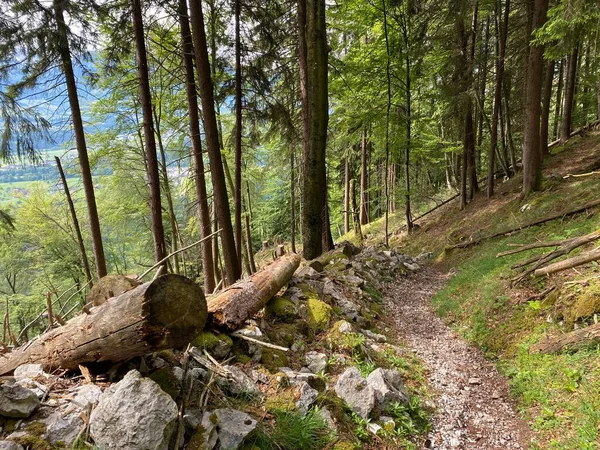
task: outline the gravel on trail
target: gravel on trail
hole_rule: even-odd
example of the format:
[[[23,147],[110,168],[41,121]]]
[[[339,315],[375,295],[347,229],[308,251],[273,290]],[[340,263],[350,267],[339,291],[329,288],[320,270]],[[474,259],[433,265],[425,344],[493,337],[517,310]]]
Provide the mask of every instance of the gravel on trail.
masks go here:
[[[491,450],[528,449],[531,441],[531,432],[526,422],[520,417],[510,396],[508,382],[484,356],[480,350],[470,345],[447,326],[432,309],[430,299],[447,282],[448,276],[430,267],[401,278],[386,287],[386,308],[409,347],[425,363],[429,384],[436,394],[436,411],[432,420],[432,428],[423,447],[425,449]]]

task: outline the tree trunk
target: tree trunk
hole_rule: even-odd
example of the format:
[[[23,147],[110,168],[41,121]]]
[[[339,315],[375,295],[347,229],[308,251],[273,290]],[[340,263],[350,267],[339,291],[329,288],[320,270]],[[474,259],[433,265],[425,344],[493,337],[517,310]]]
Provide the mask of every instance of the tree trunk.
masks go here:
[[[563,113],[560,128],[560,142],[564,144],[569,139],[572,127],[572,114],[575,91],[577,70],[578,61],[579,45],[576,45],[572,53],[568,58],[567,72],[566,81],[564,89],[564,94]]]
[[[368,155],[367,132],[366,128],[363,129],[361,144],[361,174],[360,197],[360,224],[365,225],[369,223],[369,199],[368,188],[369,184],[368,175]]]
[[[256,266],[254,258],[254,252],[252,242],[251,234],[250,219],[249,214],[245,214],[246,242],[248,255],[250,270],[251,275],[257,271]]]
[[[57,26],[59,41],[59,50],[62,68],[65,79],[71,112],[71,116],[75,137],[82,180],[86,201],[94,256],[97,276],[101,278],[107,274],[107,269],[95,196],[93,180],[88,157],[85,135],[81,114],[76,82],[73,70],[68,39],[68,29],[64,19],[64,0],[54,0],[53,5]]]
[[[543,45],[530,45],[529,62],[527,73],[527,83],[526,112],[523,145],[523,178],[522,195],[526,196],[529,192],[538,190],[541,186],[540,129],[541,107],[541,96],[543,64]],[[537,30],[545,24],[548,5],[548,0],[534,0],[533,30]]]
[[[234,228],[235,242],[238,255],[238,264],[241,268],[242,248],[242,189],[241,185],[242,181],[241,175],[242,155],[242,87],[241,62],[240,14],[241,0],[235,0],[235,93],[235,147],[234,188]]]
[[[548,60],[546,65],[542,100],[543,100],[542,106],[540,130],[540,154],[542,158],[549,153],[548,147],[549,133],[549,122],[553,81],[554,77],[554,70],[555,62],[553,60],[549,61]]]
[[[290,224],[291,246],[292,252],[296,253],[296,198],[295,194],[296,186],[295,159],[295,150],[294,143],[290,143],[290,211]],[[249,193],[248,196],[249,199]]]
[[[599,323],[561,335],[556,337],[548,338],[546,340],[534,345],[530,349],[530,353],[556,354],[563,352],[574,352],[580,349],[587,348],[600,344],[600,323]]]
[[[69,189],[60,159],[56,156],[55,159],[60,176],[72,219],[75,231],[81,258],[82,264],[88,285],[91,287],[92,279],[90,268],[86,253],[85,246],[76,212]]]
[[[181,347],[187,344],[203,329],[207,316],[206,302],[201,288],[191,280],[179,275],[169,274],[143,284],[107,301],[100,306],[91,308],[89,313],[83,313],[70,320],[63,326],[53,329],[26,345],[11,352],[0,356],[0,375],[8,374],[21,364],[35,363],[42,364],[45,371],[51,372],[59,368],[68,370],[77,369],[77,365],[109,361],[113,362],[125,360],[160,350]]]
[[[490,141],[490,148],[488,157],[487,195],[489,199],[494,193],[495,182],[494,178],[495,170],[495,159],[498,146],[498,119],[502,109],[502,84],[504,76],[505,62],[506,43],[508,32],[508,25],[510,10],[510,0],[506,0],[503,19],[501,25],[499,22],[502,11],[501,0],[496,0],[496,12],[495,17],[497,41],[496,49],[497,49],[495,86]]]
[[[300,25],[300,34],[305,35],[306,49],[306,61],[300,63],[306,70],[306,95],[303,102],[303,108],[307,108],[308,125],[308,142],[305,148],[303,186],[303,251],[306,259],[313,259],[323,253],[323,234],[328,233],[327,208],[327,201],[326,192],[327,188],[325,160],[328,117],[328,95],[327,76],[328,64],[325,16],[325,0],[300,0],[298,5],[305,5],[305,14],[299,13],[299,21],[303,14],[306,20],[305,26]]]
[[[387,20],[386,0],[382,0],[382,5],[384,29],[384,33],[386,48],[386,77],[387,85],[386,121],[385,136],[385,157],[384,180],[385,209],[384,236],[384,243],[387,248],[389,245],[389,238],[388,234],[389,220],[389,176],[388,171],[390,154],[389,143],[390,112],[392,99],[391,88],[391,73],[390,69],[391,65],[389,43]]]
[[[145,152],[147,167],[147,175],[150,192],[151,225],[154,244],[154,253],[155,261],[162,261],[166,255],[162,214],[159,173],[155,138],[150,88],[148,74],[148,67],[142,17],[141,0],[132,0],[133,27],[135,36],[135,41],[139,82],[139,93],[143,116],[143,122],[145,146]]]
[[[356,196],[356,180],[352,178],[351,183],[351,191],[352,213],[353,223],[355,235],[361,242],[363,239],[362,231],[360,222],[359,211],[357,207]]]
[[[348,233],[350,230],[350,167],[349,158],[347,155],[344,159],[344,233]]]
[[[219,136],[215,112],[214,91],[209,62],[201,1],[190,0],[190,16],[193,29],[193,38],[202,107],[205,136],[210,165],[216,214],[221,231],[221,239],[223,250],[225,271],[228,285],[234,283],[240,276],[241,271],[236,248],[224,173],[219,141]]]
[[[553,126],[553,138],[558,140],[559,136],[559,126],[561,115],[562,95],[565,66],[564,58],[560,60],[559,73],[559,77],[557,87],[556,99],[555,106]]]
[[[269,265],[264,269],[245,279],[239,281],[208,300],[209,321],[212,326],[219,329],[234,330],[240,328],[247,319],[253,318],[281,288],[286,285],[299,265],[301,257],[295,254],[287,254]]]
[[[185,83],[188,111],[191,145],[191,155],[198,209],[200,239],[204,239],[211,234],[210,214],[207,197],[206,185],[199,120],[199,111],[193,63],[194,53],[186,0],[179,0],[179,20],[183,51],[183,63],[185,71]],[[209,238],[201,244],[202,265],[205,291],[212,292],[215,287],[214,261],[211,248],[213,239]]]

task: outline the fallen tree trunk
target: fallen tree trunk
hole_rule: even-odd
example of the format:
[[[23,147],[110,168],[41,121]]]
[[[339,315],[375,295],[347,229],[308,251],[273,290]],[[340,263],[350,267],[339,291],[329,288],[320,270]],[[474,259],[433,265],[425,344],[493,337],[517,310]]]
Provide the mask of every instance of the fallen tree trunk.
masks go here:
[[[599,323],[564,334],[556,337],[548,338],[546,340],[535,345],[530,348],[530,353],[556,354],[564,351],[573,352],[591,345],[595,345],[600,343],[600,323]]]
[[[215,296],[208,299],[208,307],[209,319],[212,326],[219,329],[234,330],[240,328],[246,320],[251,318],[262,309],[265,305],[290,279],[300,263],[300,257],[296,254],[286,254],[272,263],[264,269],[245,279],[237,282]]]
[[[571,258],[555,263],[549,265],[545,267],[535,270],[534,275],[539,276],[548,275],[572,268],[589,262],[596,261],[600,259],[600,248],[597,248],[589,252],[584,253],[575,257]]]
[[[12,352],[0,356],[0,376],[9,373],[21,364],[34,363],[42,364],[45,370],[49,372],[58,368],[72,370],[83,364],[107,361],[119,361],[156,351],[184,346],[192,340],[204,327],[207,316],[206,300],[201,288],[191,280],[179,275],[169,274],[141,285],[116,297],[110,299],[100,306],[90,309],[89,314],[81,314],[66,322],[64,326],[53,329]]]

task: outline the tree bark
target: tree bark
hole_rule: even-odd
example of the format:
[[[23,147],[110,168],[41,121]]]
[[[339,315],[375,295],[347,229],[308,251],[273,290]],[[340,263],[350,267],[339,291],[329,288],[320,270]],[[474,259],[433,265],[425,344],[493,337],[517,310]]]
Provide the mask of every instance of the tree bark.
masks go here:
[[[43,365],[45,371],[50,372],[58,368],[70,370],[77,368],[79,364],[87,364],[107,361],[116,362],[147,354],[159,350],[181,347],[187,344],[203,329],[207,316],[206,302],[201,288],[191,280],[179,275],[169,274],[148,282],[109,300],[100,306],[91,308],[89,313],[83,313],[70,320],[63,326],[53,329],[26,345],[0,357],[0,375],[8,374],[21,364],[38,363]]]
[[[241,0],[235,0],[234,4],[235,14],[235,124],[234,187],[234,230],[235,242],[238,255],[238,264],[241,268],[242,250],[242,178],[241,174],[242,158],[242,86],[241,63],[240,13],[241,7]]]
[[[558,140],[559,136],[559,125],[561,116],[562,94],[564,77],[565,67],[564,57],[560,62],[559,71],[559,77],[557,87],[556,99],[555,106],[553,126],[553,138]]]
[[[249,214],[245,214],[246,242],[248,255],[250,270],[250,274],[256,273],[256,266],[254,258],[254,252],[253,248],[251,235],[250,218]]]
[[[183,51],[182,55],[185,72],[185,83],[188,111],[191,146],[191,156],[195,185],[199,223],[200,239],[204,239],[211,234],[211,223],[207,195],[204,164],[203,160],[199,118],[199,111],[193,63],[194,53],[186,0],[179,0],[179,20]],[[205,291],[212,292],[215,287],[214,263],[211,246],[212,246],[212,237],[201,244],[202,265]]]
[[[60,176],[72,219],[75,231],[81,258],[82,264],[88,285],[91,287],[92,279],[90,268],[86,253],[85,246],[76,212],[62,166],[60,159],[56,156],[55,159]]]
[[[344,233],[348,233],[350,230],[350,167],[349,158],[347,155],[344,159]]]
[[[290,145],[290,223],[291,245],[292,252],[296,253],[296,198],[295,194],[296,184],[295,161],[295,148],[293,142]]]
[[[490,148],[488,156],[487,198],[491,198],[494,194],[495,182],[494,178],[495,170],[495,160],[498,147],[498,118],[502,111],[502,84],[504,76],[505,62],[506,43],[508,32],[508,25],[510,10],[510,0],[506,1],[502,23],[499,22],[502,11],[501,0],[496,0],[496,27],[497,43],[496,47],[497,51],[497,56],[495,64],[496,68],[494,99],[492,118],[490,142]]]
[[[219,329],[234,330],[240,328],[245,322],[259,312],[266,304],[290,279],[300,263],[300,256],[293,254],[288,254],[278,259],[262,270],[247,278],[236,283],[208,300],[209,321],[212,326]]]
[[[576,45],[572,53],[568,58],[566,82],[565,81],[564,94],[563,113],[560,128],[560,141],[562,145],[569,139],[572,127],[572,114],[575,91],[576,80],[579,49],[579,45]]]
[[[150,193],[151,226],[154,245],[154,253],[155,261],[161,261],[166,255],[160,191],[160,183],[153,118],[150,88],[148,74],[148,67],[142,17],[141,0],[132,0],[133,27],[134,31],[139,82],[139,94],[142,107],[147,175]]]
[[[369,223],[369,200],[368,187],[369,183],[368,176],[368,156],[367,133],[366,127],[363,130],[361,142],[361,173],[360,196],[360,224],[365,225]]]
[[[83,186],[87,205],[91,236],[97,276],[101,278],[107,274],[107,269],[97,208],[92,175],[90,167],[85,136],[77,90],[76,82],[73,70],[68,39],[68,29],[64,19],[64,0],[54,0],[53,5],[57,26],[61,64],[65,79],[71,112],[71,117],[74,131]]]
[[[193,29],[193,38],[202,107],[205,136],[210,165],[216,214],[221,230],[221,240],[223,251],[225,271],[228,285],[234,283],[240,276],[241,271],[235,243],[232,223],[219,142],[219,136],[215,111],[214,91],[209,62],[201,1],[190,0],[190,16]]]
[[[549,275],[555,273],[585,264],[589,262],[596,261],[600,259],[600,248],[596,249],[582,254],[575,257],[571,258],[555,263],[549,265],[545,267],[541,268],[535,270],[534,275],[537,276]]]
[[[326,194],[327,188],[325,160],[328,117],[328,87],[327,83],[328,57],[325,16],[325,0],[299,0],[299,6],[305,2],[305,27],[300,26],[301,34],[305,33],[306,51],[306,60],[304,64],[306,69],[306,95],[303,102],[303,108],[308,109],[308,143],[305,148],[303,186],[303,251],[306,259],[313,259],[323,252],[323,238],[326,233],[330,234],[328,229],[327,198]]]
[[[522,195],[525,196],[541,187],[541,170],[540,139],[541,97],[543,62],[543,45],[530,45],[527,76],[526,112],[523,145],[523,176]],[[534,0],[533,30],[537,30],[545,24],[548,5],[548,0]]]
[[[549,152],[548,146],[549,136],[549,124],[551,101],[555,62],[551,59],[546,65],[542,101],[543,101],[542,106],[540,130],[540,153],[542,160]]]

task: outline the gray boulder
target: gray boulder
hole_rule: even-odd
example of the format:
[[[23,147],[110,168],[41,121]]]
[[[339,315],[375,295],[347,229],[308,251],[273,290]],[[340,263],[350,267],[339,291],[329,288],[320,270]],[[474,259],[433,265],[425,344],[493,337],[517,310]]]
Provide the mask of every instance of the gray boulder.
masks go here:
[[[48,376],[44,371],[41,364],[24,364],[17,367],[14,371],[14,377],[16,381],[26,378],[31,379],[35,378],[39,376]]]
[[[339,377],[335,385],[334,389],[337,395],[348,404],[349,407],[362,418],[368,418],[375,405],[376,399],[375,392],[373,389],[362,376],[359,370],[355,367],[350,367]]]
[[[170,438],[175,428],[178,411],[176,404],[170,396],[160,389],[159,385],[148,378],[143,378],[138,371],[132,370],[119,382],[111,386],[101,397],[90,418],[90,432],[97,446],[105,450],[127,449],[132,450],[167,450]]]
[[[310,386],[307,382],[303,382],[300,386],[300,394],[299,398],[296,402],[295,405],[299,412],[301,412],[303,415],[307,413],[310,408],[316,400],[318,396],[318,391]]]
[[[305,354],[305,362],[309,370],[313,373],[318,373],[324,371],[327,367],[327,363],[328,359],[326,354],[313,351],[311,351]]]
[[[233,395],[241,395],[260,396],[261,392],[255,382],[241,369],[235,366],[228,365],[224,368],[229,371],[231,375],[230,379],[223,378],[221,377],[217,378],[217,384],[228,392]]]
[[[27,418],[37,409],[40,404],[38,397],[34,392],[15,383],[8,382],[4,384],[0,385],[0,416],[12,418]]]
[[[213,449],[218,441],[220,450],[237,450],[240,446],[245,438],[256,428],[257,421],[246,413],[229,408],[222,408],[204,414],[202,425],[204,429],[204,448],[209,450]]]
[[[82,410],[76,410],[64,414],[59,411],[52,412],[48,417],[40,420],[46,427],[46,439],[50,444],[54,444],[61,442],[70,447],[76,439],[83,426],[83,421],[80,416]]]
[[[378,402],[382,408],[391,403],[397,402],[404,404],[408,404],[409,400],[409,394],[404,384],[400,373],[396,370],[378,368],[367,377],[367,383],[375,392]]]

